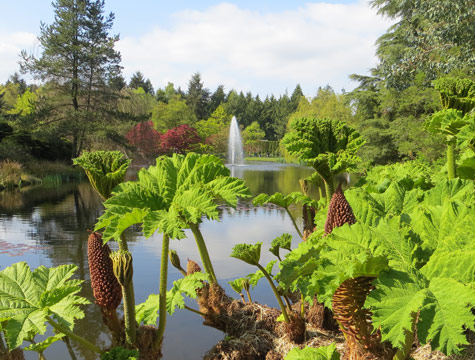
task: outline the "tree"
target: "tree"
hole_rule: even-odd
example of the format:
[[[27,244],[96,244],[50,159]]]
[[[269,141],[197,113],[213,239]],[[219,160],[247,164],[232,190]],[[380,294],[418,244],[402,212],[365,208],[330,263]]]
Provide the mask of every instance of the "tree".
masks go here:
[[[174,153],[181,154],[185,154],[196,149],[201,140],[195,128],[189,126],[185,124],[171,129],[161,136],[160,141],[160,150],[162,154],[166,154],[170,155]]]
[[[193,112],[198,120],[206,119],[209,115],[208,111],[209,99],[209,89],[203,88],[203,84],[201,81],[201,77],[199,73],[194,73],[188,84],[188,91],[186,97],[186,103]]]
[[[143,74],[139,71],[137,71],[137,72],[133,74],[129,83],[129,87],[135,89],[137,89],[142,88],[147,94],[154,95],[154,90],[151,82],[149,79],[145,79]]]
[[[109,36],[108,32],[112,28],[114,17],[113,12],[104,18],[104,0],[57,0],[52,3],[56,20],[50,25],[41,22],[39,41],[43,51],[39,59],[22,51],[21,69],[46,82],[45,90],[49,92],[48,100],[38,104],[39,126],[50,126],[57,136],[67,136],[72,141],[72,157],[77,157],[85,145],[87,138],[99,129],[112,124],[112,112],[117,96],[107,85],[108,81],[120,74],[120,54],[114,50],[114,44],[119,40],[118,36]]]
[[[160,137],[161,139],[160,133],[154,129],[152,121],[143,122],[136,125],[126,134],[126,138],[128,142],[138,150],[143,156],[148,157],[153,157],[158,155],[159,151]]]
[[[256,152],[257,148],[256,145],[259,141],[263,140],[265,136],[265,132],[260,128],[258,122],[254,121],[247,127],[246,127],[242,133],[243,140],[245,145],[246,145],[246,151],[247,153],[251,153]]]
[[[213,94],[211,95],[209,103],[208,113],[212,114],[217,108],[220,105],[225,102],[226,98],[223,85],[219,85]]]
[[[192,110],[187,106],[186,102],[182,99],[180,95],[174,95],[169,99],[168,103],[158,102],[153,109],[152,118],[156,129],[162,133],[170,129],[184,124],[191,125],[195,124],[196,120],[196,117]]]
[[[475,17],[472,0],[460,0],[456,1],[444,0],[371,0],[372,7],[377,8],[379,13],[398,20],[389,30],[377,40],[377,53],[380,63],[376,69],[377,75],[383,78],[390,87],[403,89],[413,84],[414,79],[417,74],[422,72],[426,74],[427,85],[437,77],[455,70],[461,70],[473,75],[475,62],[475,25]]]

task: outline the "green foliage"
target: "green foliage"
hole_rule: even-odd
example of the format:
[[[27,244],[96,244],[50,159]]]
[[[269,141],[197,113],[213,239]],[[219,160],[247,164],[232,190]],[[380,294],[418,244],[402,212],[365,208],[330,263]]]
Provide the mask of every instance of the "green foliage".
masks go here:
[[[139,358],[139,351],[134,349],[127,349],[120,347],[115,347],[108,351],[101,354],[100,359],[103,360],[138,360]]]
[[[280,236],[272,240],[270,249],[269,250],[270,252],[280,259],[279,251],[282,247],[282,249],[291,250],[291,245],[292,237],[289,233],[285,233]]]
[[[166,293],[166,304],[167,312],[171,315],[174,313],[177,307],[183,309],[185,304],[184,297],[185,296],[195,299],[197,295],[196,291],[204,286],[204,281],[210,280],[209,279],[208,275],[200,272],[196,272],[183,278],[175,281],[172,288]],[[156,325],[156,322],[159,315],[159,309],[160,307],[158,294],[150,294],[146,301],[136,306],[136,321],[145,325]]]
[[[123,231],[131,225],[142,223],[142,228],[146,237],[150,237],[156,230],[167,234],[172,238],[184,238],[183,229],[188,228],[190,223],[197,224],[201,222],[201,218],[205,216],[210,219],[218,219],[217,202],[223,202],[231,206],[235,207],[237,203],[237,197],[249,197],[249,190],[240,179],[229,177],[229,171],[218,158],[210,155],[201,155],[190,153],[185,156],[175,154],[171,157],[161,157],[157,159],[156,165],[139,171],[137,181],[124,183],[118,186],[117,190],[109,200],[105,202],[106,209],[96,225],[96,229],[105,228],[104,239],[118,238]]]
[[[247,278],[250,285],[252,285],[252,289],[256,287],[260,279],[261,279],[266,276],[264,274],[261,270],[258,270],[254,273],[249,274],[245,277]],[[264,268],[267,273],[271,276],[272,276],[272,270],[274,266],[277,262],[276,260],[272,260]]]
[[[357,150],[364,144],[364,141],[355,130],[347,126],[342,122],[336,120],[311,118],[299,118],[293,120],[290,125],[291,131],[282,139],[282,143],[290,155],[294,156],[308,165],[314,168],[326,183],[331,182],[334,175],[346,171],[353,169],[360,159],[356,154]]]
[[[44,352],[47,348],[55,342],[62,339],[65,336],[62,334],[56,334],[55,336],[51,336],[40,342],[37,342],[26,347],[22,350],[33,351],[40,353]]]
[[[463,115],[471,111],[475,106],[475,82],[470,79],[466,78],[443,77],[433,81],[435,89],[439,92],[442,106],[445,109],[455,109],[461,111]]]
[[[253,205],[257,206],[266,204],[270,203],[281,207],[287,210],[289,206],[293,204],[305,204],[311,206],[316,205],[316,202],[309,197],[305,195],[300,192],[293,192],[287,195],[283,195],[281,192],[277,192],[271,195],[263,193],[256,196],[253,200]]]
[[[63,265],[53,268],[41,266],[32,272],[26,262],[18,262],[0,271],[0,321],[8,321],[4,330],[9,348],[13,349],[21,345],[25,339],[30,339],[37,334],[44,334],[46,330],[46,322],[53,318],[67,328],[73,328],[75,320],[84,318],[84,312],[77,306],[90,303],[84,298],[76,295],[81,289],[82,280],[69,280],[78,267],[74,265]]]
[[[169,314],[173,314],[178,306],[178,308],[182,309],[185,307],[184,299],[184,295],[191,298],[195,299],[197,296],[197,290],[202,288],[204,285],[204,281],[209,281],[209,275],[199,272],[194,273],[176,281],[173,283],[173,287],[167,292],[167,296],[166,300],[167,304],[167,311]]]
[[[150,294],[146,301],[142,303],[135,306],[135,316],[137,323],[141,324],[143,322],[144,325],[156,325],[156,321],[158,317],[158,313],[160,305],[159,300],[160,295],[156,294]]]
[[[334,343],[328,346],[324,346],[317,348],[306,347],[302,349],[295,347],[288,352],[284,359],[285,360],[339,360],[340,356],[336,349],[336,345]]]
[[[85,152],[79,157],[73,160],[73,163],[83,168],[91,184],[105,202],[110,197],[113,189],[119,184],[123,182],[126,172],[131,161],[125,158],[121,152],[117,151],[97,151],[95,152]]]
[[[461,128],[469,123],[469,116],[466,115],[464,116],[462,111],[454,109],[445,109],[435,113],[431,117],[426,120],[425,126],[427,130],[434,133],[438,133],[443,134],[446,138],[447,143],[455,142],[457,135]]]
[[[427,190],[434,186],[431,177],[433,170],[428,164],[421,161],[409,161],[405,162],[400,162],[389,165],[372,167],[366,175],[360,182],[365,184],[370,190],[381,193],[387,190],[390,184],[395,182],[403,186],[408,190],[412,190],[414,188],[418,188],[423,190]]]
[[[475,213],[474,203],[475,193],[473,181],[455,180],[439,182],[435,187],[425,192],[418,189],[408,190],[399,183],[391,183],[384,193],[368,193],[361,189],[356,189],[345,192],[358,220],[355,225],[338,227],[329,235],[323,238],[316,232],[292,251],[280,265],[280,273],[276,276],[283,287],[301,291],[308,301],[316,294],[327,306],[331,306],[334,292],[344,280],[361,276],[375,277],[375,289],[370,293],[365,305],[371,310],[374,328],[381,328],[382,340],[387,340],[400,349],[407,348],[406,335],[415,325],[418,339],[424,344],[430,342],[432,347],[447,354],[457,353],[466,342],[464,328],[473,329],[474,317],[470,309],[475,302],[475,268],[472,261],[475,249],[473,244]]]
[[[72,0],[59,0],[52,3],[54,10],[54,21],[49,25],[42,22],[38,38],[41,47],[40,58],[22,51],[21,69],[44,81],[44,96],[36,104],[33,128],[52,133],[59,137],[65,136],[71,138],[72,150],[72,157],[79,156],[86,141],[98,136],[100,132],[115,132],[118,118],[112,109],[116,106],[118,95],[114,90],[107,86],[107,79],[115,77],[120,74],[120,53],[114,50],[114,44],[119,40],[119,36],[110,36],[109,32],[113,25],[114,13],[104,16],[104,2],[90,0],[79,2]]]
[[[259,262],[260,258],[262,242],[259,242],[253,245],[251,244],[238,244],[234,246],[232,252],[230,256],[236,258],[245,262],[251,265],[257,266]]]

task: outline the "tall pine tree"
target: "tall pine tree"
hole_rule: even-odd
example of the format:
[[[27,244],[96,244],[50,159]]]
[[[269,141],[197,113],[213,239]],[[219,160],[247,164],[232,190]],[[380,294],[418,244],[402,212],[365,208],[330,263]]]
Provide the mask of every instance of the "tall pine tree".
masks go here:
[[[45,82],[47,95],[37,109],[39,121],[37,125],[44,129],[46,125],[58,135],[69,138],[72,144],[72,157],[78,157],[90,136],[103,130],[112,121],[117,95],[107,84],[121,73],[120,54],[114,50],[114,44],[119,40],[118,36],[109,36],[113,24],[114,13],[104,17],[104,0],[56,0],[52,3],[56,20],[50,25],[41,22],[39,41],[43,51],[39,58],[22,51],[22,71],[30,73]]]

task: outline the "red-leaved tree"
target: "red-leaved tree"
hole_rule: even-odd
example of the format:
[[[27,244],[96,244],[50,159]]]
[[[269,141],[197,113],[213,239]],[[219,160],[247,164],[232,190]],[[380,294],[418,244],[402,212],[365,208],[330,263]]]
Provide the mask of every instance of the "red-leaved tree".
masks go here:
[[[160,152],[163,154],[170,154],[174,153],[183,154],[197,149],[200,142],[202,141],[196,129],[187,125],[181,125],[169,130],[164,134],[160,136]]]
[[[132,146],[136,147],[139,152],[146,157],[151,157],[155,156],[159,154],[159,147],[161,135],[158,131],[154,129],[152,121],[145,122],[139,123],[132,128],[126,135],[126,139]]]

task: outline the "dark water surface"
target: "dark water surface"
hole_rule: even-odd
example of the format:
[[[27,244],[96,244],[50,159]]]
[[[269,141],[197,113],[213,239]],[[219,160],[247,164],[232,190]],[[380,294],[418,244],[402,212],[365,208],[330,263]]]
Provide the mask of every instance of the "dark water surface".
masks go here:
[[[93,229],[97,218],[102,212],[102,203],[88,183],[66,184],[56,188],[36,187],[17,192],[0,192],[0,270],[16,262],[26,261],[32,269],[41,265],[52,266],[72,263],[78,266],[76,277],[85,280],[81,294],[94,302],[90,286],[87,256],[87,229]],[[249,201],[241,201],[236,210],[227,208],[222,209],[219,221],[204,221],[200,227],[206,242],[219,281],[229,296],[239,297],[226,282],[258,270],[229,256],[235,244],[263,242],[261,263],[265,264],[275,258],[267,250],[271,241],[286,231],[294,236],[293,247],[299,242],[298,237],[286,212],[274,207],[253,207]],[[201,317],[186,310],[178,309],[173,316],[168,316],[163,349],[164,359],[172,360],[199,359],[215,344],[225,336],[222,332],[203,325]],[[244,179],[254,195],[264,192],[270,194],[279,191],[285,194],[300,190],[298,180],[311,174],[312,170],[304,167],[271,163],[263,163],[230,168],[233,175]],[[161,236],[155,235],[146,240],[137,229],[127,229],[126,234],[134,260],[134,280],[136,303],[144,302],[150,293],[158,293],[161,245]],[[86,317],[76,323],[75,331],[101,347],[106,347],[110,341],[107,331],[102,322],[99,306],[92,304],[85,307]],[[170,248],[177,251],[183,264],[189,258],[201,263],[192,233],[187,231],[188,238],[171,241]],[[275,300],[269,286],[263,280],[252,292],[254,301],[275,306]],[[66,348],[61,342],[56,342],[44,353],[48,360],[69,358]],[[79,359],[95,359],[94,354],[72,343]],[[181,277],[178,271],[169,265],[169,289],[173,281]],[[25,352],[26,359],[37,359],[37,353]],[[191,299],[187,305],[198,308]],[[299,209],[292,209],[298,217]],[[109,242],[114,250],[116,244]]]

